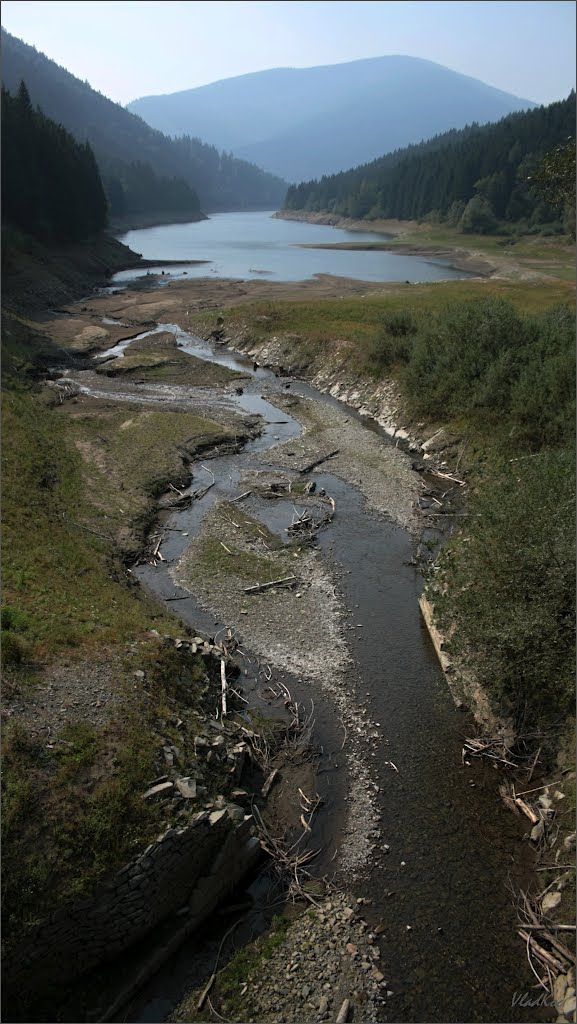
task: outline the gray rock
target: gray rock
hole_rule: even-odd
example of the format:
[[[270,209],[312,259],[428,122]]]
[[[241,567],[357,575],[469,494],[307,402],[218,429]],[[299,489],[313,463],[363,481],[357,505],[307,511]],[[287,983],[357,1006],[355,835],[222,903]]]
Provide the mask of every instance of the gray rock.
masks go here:
[[[555,979],[553,993],[555,1002],[557,1006],[561,1006],[566,996],[566,992],[568,985],[567,975],[561,974]]]
[[[566,1017],[570,1017],[576,1009],[577,1003],[575,995],[573,995],[566,999],[563,1005],[563,1013]]]
[[[197,795],[197,787],[196,780],[189,777],[182,777],[177,779],[175,783],[177,789],[184,799],[195,799]]]
[[[245,813],[243,808],[233,803],[227,804],[225,809],[228,816],[235,824],[240,824],[244,821]]]
[[[152,787],[143,794],[143,799],[147,799],[164,794],[166,794],[173,789],[173,784],[170,780],[165,782],[160,783]]]
[[[210,813],[209,818],[209,823],[211,827],[217,824],[227,815],[227,811],[224,809],[216,810]]]
[[[541,902],[541,908],[543,913],[547,913],[555,909],[561,901],[561,893],[557,892],[551,892],[546,894]]]
[[[530,836],[531,841],[538,842],[541,838],[544,832],[544,824],[543,819],[540,819],[534,826],[531,831]]]

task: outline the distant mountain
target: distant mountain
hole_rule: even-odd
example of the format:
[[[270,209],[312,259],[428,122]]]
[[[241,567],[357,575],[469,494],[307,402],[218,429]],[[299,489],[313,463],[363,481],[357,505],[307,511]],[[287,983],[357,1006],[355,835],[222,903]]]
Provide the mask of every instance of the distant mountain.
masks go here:
[[[81,143],[90,142],[110,197],[121,203],[118,184],[147,205],[150,211],[167,197],[166,218],[183,219],[189,209],[191,220],[199,216],[199,204],[206,211],[225,209],[270,209],[280,205],[286,191],[286,182],[195,138],[173,140],[153,129],[142,120],[93,89],[32,47],[2,30],[2,81],[11,93],[16,93],[21,81],[25,80],[33,105],[39,105],[46,116],[61,124]]]
[[[292,182],[312,179],[369,161],[380,155],[467,124],[495,121],[509,113],[536,106],[531,101],[522,99],[426,60],[404,56],[385,56],[335,65],[301,69],[281,68],[222,80],[206,86],[162,96],[143,97],[128,104],[128,109],[142,117],[149,125],[173,136],[194,132],[210,142],[214,142]]]
[[[373,162],[336,174],[289,187],[284,208],[292,211],[319,212],[369,220],[380,218],[421,219],[430,214],[469,231],[487,233],[496,229],[499,222],[523,224],[528,230],[560,219],[564,209],[549,206],[532,187],[530,178],[547,152],[567,143],[575,131],[576,100],[574,90],[568,98],[550,105],[508,115],[497,123],[454,130],[419,144],[388,154]]]

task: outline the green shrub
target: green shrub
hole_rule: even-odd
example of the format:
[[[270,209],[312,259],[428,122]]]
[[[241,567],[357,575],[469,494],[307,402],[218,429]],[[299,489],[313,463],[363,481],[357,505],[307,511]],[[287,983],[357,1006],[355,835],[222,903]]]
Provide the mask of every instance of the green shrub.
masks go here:
[[[2,666],[6,668],[19,665],[24,661],[28,652],[27,646],[18,635],[16,635],[11,631],[2,629],[0,641],[1,645],[1,660]]]
[[[8,605],[4,605],[1,609],[1,627],[3,631],[8,631],[23,632],[28,628],[29,622],[28,617],[16,607]]]
[[[436,418],[467,416],[506,424],[511,434],[523,444],[537,448],[543,444],[567,444],[572,439],[574,418],[574,353],[575,317],[566,307],[558,307],[538,316],[523,316],[506,300],[487,299],[449,306],[412,340],[410,356],[405,372],[405,383],[417,412]]]
[[[419,329],[412,314],[408,311],[387,312],[381,317],[380,324],[381,329],[367,340],[365,350],[365,362],[367,371],[373,376],[379,377],[393,366],[405,365],[409,362],[412,352],[413,338]]]
[[[573,450],[566,449],[510,460],[493,479],[487,480],[471,501],[467,528],[452,540],[442,555],[433,587],[448,581],[446,595],[437,597],[438,610],[445,626],[456,625],[452,648],[465,656],[500,712],[512,717],[521,732],[536,728],[555,729],[574,711],[575,527],[575,471]]]
[[[413,316],[409,311],[400,311],[385,314],[382,318],[382,325],[386,333],[392,337],[399,338],[411,336],[417,333],[418,328]]]

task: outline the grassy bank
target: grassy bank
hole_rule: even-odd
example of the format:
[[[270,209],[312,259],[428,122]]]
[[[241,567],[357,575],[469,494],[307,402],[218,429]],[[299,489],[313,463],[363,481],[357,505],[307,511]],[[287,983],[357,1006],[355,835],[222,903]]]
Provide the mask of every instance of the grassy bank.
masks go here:
[[[125,574],[117,557],[142,544],[143,532],[157,508],[154,500],[167,481],[181,482],[190,475],[183,465],[183,455],[190,460],[199,444],[215,443],[229,434],[215,423],[190,414],[123,408],[88,398],[49,409],[34,394],[13,392],[4,396],[2,412],[4,437],[11,440],[3,449],[4,601],[24,614],[28,625],[22,642],[33,658],[48,657],[61,649],[74,649],[77,654],[125,638],[144,627],[152,608],[125,587]]]
[[[177,744],[183,763],[194,758],[194,740],[211,665],[200,654],[192,658],[162,644],[162,633],[175,634],[177,622],[130,582],[123,560],[138,549],[157,510],[157,498],[169,482],[186,483],[190,477],[190,465],[197,453],[230,438],[229,430],[214,421],[179,410],[171,411],[78,396],[61,404],[49,389],[33,382],[40,363],[53,352],[51,341],[19,322],[7,339],[8,363],[2,406],[3,447],[2,456],[4,553],[2,624],[3,695],[2,722],[4,761],[3,771],[4,943],[8,950],[49,912],[93,891],[94,887],[154,837],[166,822],[166,807],[142,802],[142,793],[164,769],[163,745]]]
[[[522,312],[539,313],[555,305],[565,304],[575,308],[575,287],[564,281],[541,282],[502,281],[493,279],[488,281],[470,280],[411,285],[399,284],[387,285],[381,294],[372,292],[362,296],[312,300],[305,298],[297,302],[278,299],[191,313],[190,322],[193,329],[205,332],[212,329],[217,313],[223,316],[230,335],[242,330],[243,341],[264,342],[277,335],[297,335],[303,347],[313,355],[320,349],[343,341],[351,350],[352,367],[381,326],[382,317],[389,314],[410,312],[412,316],[426,324],[431,314],[437,314],[452,304],[488,298],[505,299]]]

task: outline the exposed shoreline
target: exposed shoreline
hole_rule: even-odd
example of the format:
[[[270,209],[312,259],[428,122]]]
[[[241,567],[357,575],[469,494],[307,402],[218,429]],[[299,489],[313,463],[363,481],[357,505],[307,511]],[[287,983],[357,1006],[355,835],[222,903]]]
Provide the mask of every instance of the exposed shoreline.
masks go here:
[[[371,251],[375,249],[406,255],[435,258],[450,260],[449,266],[454,269],[466,271],[481,277],[491,277],[500,269],[480,254],[464,248],[451,248],[435,245],[424,245],[406,244],[395,241],[389,242],[378,242],[302,243],[299,248],[330,249],[357,251]],[[275,218],[327,225],[353,232],[369,232],[395,239],[407,233],[409,223],[396,220],[377,220],[368,222],[340,216],[335,214],[309,213],[305,211],[289,211],[281,210],[274,214]]]

